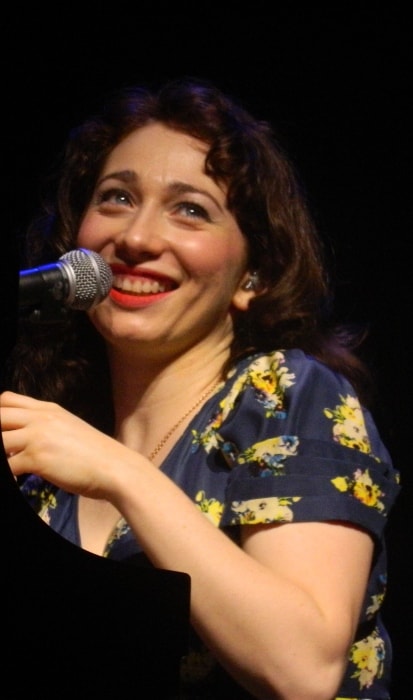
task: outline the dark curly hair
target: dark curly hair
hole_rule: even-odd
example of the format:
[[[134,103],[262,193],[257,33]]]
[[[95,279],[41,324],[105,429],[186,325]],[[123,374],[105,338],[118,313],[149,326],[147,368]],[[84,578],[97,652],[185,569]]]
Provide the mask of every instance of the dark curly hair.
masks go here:
[[[227,203],[248,243],[250,269],[258,272],[263,292],[251,302],[249,309],[234,318],[234,337],[229,364],[242,355],[257,351],[279,348],[299,347],[349,378],[365,402],[368,398],[369,372],[355,352],[361,336],[349,328],[333,326],[333,297],[322,243],[312,219],[301,182],[269,123],[256,119],[235,100],[204,80],[184,78],[167,82],[157,90],[135,86],[113,93],[101,112],[73,130],[49,180],[41,211],[30,225],[25,241],[25,261],[28,266],[45,264],[76,247],[78,229],[105,161],[114,147],[133,131],[149,123],[158,122],[199,139],[209,145],[204,171],[227,189]],[[84,313],[69,310],[62,317],[46,324],[36,324],[26,319],[21,320],[17,342],[8,365],[8,385],[18,391],[58,402],[109,432],[112,421],[109,374],[104,343]]]

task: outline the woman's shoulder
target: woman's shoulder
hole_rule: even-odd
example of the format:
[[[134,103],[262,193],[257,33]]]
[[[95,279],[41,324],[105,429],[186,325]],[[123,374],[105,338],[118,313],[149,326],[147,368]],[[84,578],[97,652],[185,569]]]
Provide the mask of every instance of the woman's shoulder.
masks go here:
[[[262,413],[264,418],[276,418],[290,421],[299,419],[301,425],[316,425],[320,430],[320,424],[317,415],[326,416],[326,411],[337,411],[342,404],[354,410],[363,410],[356,393],[345,377],[331,369],[316,358],[298,349],[290,349],[256,353],[240,360],[229,373],[220,395],[222,417],[237,414],[244,410],[250,415],[255,412]]]
[[[314,382],[316,386],[339,388],[355,395],[356,391],[345,376],[316,357],[299,348],[292,348],[288,349],[280,349],[252,354],[239,360],[227,378],[243,379],[245,383],[251,383],[252,379],[256,381],[263,380],[281,382],[285,389],[299,387]]]
[[[382,440],[372,413],[363,406],[356,391],[346,377],[302,350],[296,348],[259,353],[243,358],[234,369],[231,383],[227,384],[225,397],[221,403],[223,414],[231,415],[231,409],[238,412],[232,416],[239,419],[242,411],[248,414],[248,421],[257,422],[259,414],[266,420],[281,420],[285,429],[296,434],[311,436],[320,440],[329,440],[381,458],[385,461],[390,461],[390,456]]]

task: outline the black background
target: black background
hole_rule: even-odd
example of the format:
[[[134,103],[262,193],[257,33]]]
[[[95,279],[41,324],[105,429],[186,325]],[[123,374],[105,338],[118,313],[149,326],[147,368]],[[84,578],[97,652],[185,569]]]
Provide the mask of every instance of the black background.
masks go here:
[[[322,7],[280,9],[277,4],[257,2],[243,9],[238,3],[167,4],[118,2],[22,9],[3,9],[2,82],[3,221],[6,230],[1,233],[4,277],[16,264],[14,244],[37,202],[39,180],[47,170],[70,129],[101,104],[102,97],[116,87],[138,82],[151,84],[183,74],[209,78],[243,102],[257,116],[274,122],[303,178],[322,235],[334,249],[338,308],[343,318],[371,322],[371,334],[365,350],[376,376],[381,399],[375,415],[402,479],[403,489],[389,525],[390,577],[386,614],[394,645],[394,700],[408,694],[412,649],[411,569],[412,551],[412,475],[407,455],[412,393],[410,362],[411,338],[411,281],[410,258],[412,222],[411,173],[412,91],[412,33],[409,15],[392,4],[377,10],[376,3],[327,3]],[[13,337],[12,290],[3,292],[3,324],[6,328],[5,353]]]

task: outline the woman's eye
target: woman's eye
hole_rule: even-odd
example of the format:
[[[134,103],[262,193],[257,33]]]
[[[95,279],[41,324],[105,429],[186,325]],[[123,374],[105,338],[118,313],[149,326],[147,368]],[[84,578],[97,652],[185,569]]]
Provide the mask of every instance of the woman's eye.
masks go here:
[[[176,211],[180,214],[182,214],[186,217],[191,218],[198,218],[210,221],[211,219],[206,209],[202,206],[193,202],[180,202],[176,207]]]
[[[98,194],[98,204],[108,203],[117,205],[128,206],[131,204],[131,197],[129,193],[124,190],[112,188],[99,193]]]

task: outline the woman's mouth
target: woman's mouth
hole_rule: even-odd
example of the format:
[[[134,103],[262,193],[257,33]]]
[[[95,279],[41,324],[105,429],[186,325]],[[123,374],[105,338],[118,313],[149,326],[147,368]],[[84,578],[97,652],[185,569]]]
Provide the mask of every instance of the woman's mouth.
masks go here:
[[[176,289],[176,285],[173,281],[166,278],[162,279],[158,279],[153,276],[149,277],[142,275],[121,274],[114,272],[112,286],[109,296],[116,304],[129,308],[139,308],[147,306],[166,297],[172,291]]]
[[[135,279],[131,277],[126,277],[122,275],[114,275],[112,285],[113,288],[124,293],[136,295],[152,295],[170,291],[172,285],[169,285],[169,290],[167,284],[164,282],[152,279],[141,278]]]

